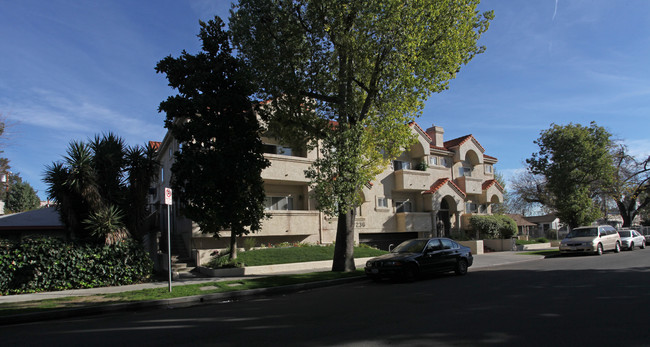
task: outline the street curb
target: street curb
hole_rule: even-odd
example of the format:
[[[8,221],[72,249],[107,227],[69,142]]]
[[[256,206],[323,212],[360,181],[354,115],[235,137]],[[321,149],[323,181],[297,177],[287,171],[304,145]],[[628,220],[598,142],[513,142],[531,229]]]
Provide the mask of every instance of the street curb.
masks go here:
[[[122,303],[67,309],[54,309],[50,311],[43,311],[5,316],[0,316],[0,325],[9,325],[67,318],[88,316],[116,312],[182,308],[218,302],[247,299],[253,297],[259,297],[288,294],[301,291],[344,284],[368,279],[366,276],[356,276],[354,277],[296,284],[267,288],[262,288],[192,296],[168,299]]]

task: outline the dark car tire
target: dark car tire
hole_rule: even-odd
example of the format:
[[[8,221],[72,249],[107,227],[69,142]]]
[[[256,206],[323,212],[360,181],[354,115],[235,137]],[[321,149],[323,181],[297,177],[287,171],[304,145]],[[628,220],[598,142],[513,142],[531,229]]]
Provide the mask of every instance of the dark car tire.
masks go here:
[[[621,251],[621,247],[619,242],[616,242],[616,245],[614,251],[615,253],[619,253]]]
[[[633,251],[634,249],[634,244],[635,243],[631,242],[629,247],[628,249],[629,251]]]
[[[464,275],[467,273],[468,269],[468,264],[467,260],[463,259],[459,259],[457,262],[455,270],[456,275]]]
[[[419,274],[419,270],[416,264],[407,264],[404,270],[403,275],[403,279],[408,282],[416,281],[415,280]]]
[[[600,255],[599,256],[603,254],[603,248],[602,244],[599,243],[597,246],[596,255]]]

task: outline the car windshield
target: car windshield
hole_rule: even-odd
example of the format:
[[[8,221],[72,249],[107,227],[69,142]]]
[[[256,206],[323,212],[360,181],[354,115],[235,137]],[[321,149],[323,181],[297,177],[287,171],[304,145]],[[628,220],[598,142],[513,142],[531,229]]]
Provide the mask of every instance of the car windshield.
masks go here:
[[[570,232],[567,236],[567,238],[586,237],[591,237],[598,236],[598,229],[596,228],[587,228],[583,229],[575,229]]]
[[[621,236],[619,237],[630,237],[632,236],[630,231],[620,231],[617,233]]]
[[[391,251],[393,253],[421,253],[429,240],[422,240],[417,239],[405,241],[400,244]]]

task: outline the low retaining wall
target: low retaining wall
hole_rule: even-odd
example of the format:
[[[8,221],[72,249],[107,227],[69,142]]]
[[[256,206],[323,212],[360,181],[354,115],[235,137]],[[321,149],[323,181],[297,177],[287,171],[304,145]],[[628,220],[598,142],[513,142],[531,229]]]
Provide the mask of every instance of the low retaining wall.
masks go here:
[[[278,264],[262,266],[253,266],[238,268],[213,269],[205,267],[198,267],[198,269],[203,275],[214,277],[234,277],[250,275],[264,275],[295,271],[307,271],[311,270],[316,271],[327,271],[331,269],[333,260],[328,260],[326,261],[319,261],[284,264]],[[358,268],[364,267],[367,260],[372,258],[355,258],[355,266]]]
[[[550,242],[548,243],[538,243],[534,244],[518,245],[517,248],[518,251],[525,251],[534,250],[547,249],[552,247]]]
[[[458,243],[462,245],[470,248],[473,255],[485,254],[484,253],[484,240],[473,240],[471,241],[457,241]]]

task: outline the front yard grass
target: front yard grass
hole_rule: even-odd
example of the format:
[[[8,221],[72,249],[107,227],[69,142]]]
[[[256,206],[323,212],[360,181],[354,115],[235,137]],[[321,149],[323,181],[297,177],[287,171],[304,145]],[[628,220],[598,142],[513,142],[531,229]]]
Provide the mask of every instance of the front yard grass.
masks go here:
[[[243,290],[275,287],[295,284],[362,276],[366,275],[362,269],[352,272],[318,272],[301,274],[283,275],[228,281],[219,281],[185,285],[176,285],[170,294],[167,287],[155,288],[118,293],[72,297],[0,304],[0,316],[6,316],[24,313],[49,311],[53,310],[84,307],[129,302],[158,300]]]
[[[246,266],[255,266],[281,264],[315,261],[332,260],[334,253],[334,246],[300,246],[296,247],[274,248],[263,248],[240,252],[237,257],[237,261],[242,263]],[[388,253],[382,250],[366,247],[354,247],[354,258],[373,257]]]

